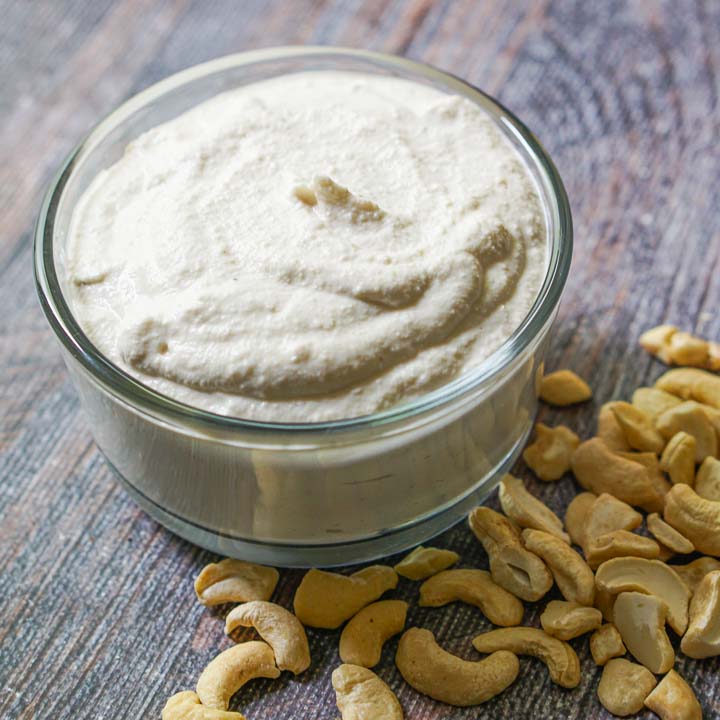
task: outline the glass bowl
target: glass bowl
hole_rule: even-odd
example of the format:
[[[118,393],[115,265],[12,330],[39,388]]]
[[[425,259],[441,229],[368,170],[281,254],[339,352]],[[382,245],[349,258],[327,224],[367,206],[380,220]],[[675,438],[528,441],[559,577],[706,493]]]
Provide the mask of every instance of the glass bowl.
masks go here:
[[[186,539],[224,555],[280,566],[325,566],[358,562],[403,550],[455,524],[496,486],[503,472],[515,461],[529,434],[537,405],[537,386],[550,331],[573,254],[570,209],[560,177],[543,148],[523,124],[497,102],[469,84],[437,69],[398,57],[341,48],[284,47],[229,56],[188,69],[141,92],[103,120],[69,156],[43,201],[35,236],[35,272],[39,296],[45,315],[60,343],[65,364],[81,398],[94,439],[115,474],[142,508],[164,525]],[[470,372],[412,402],[368,416],[330,422],[298,424],[250,421],[206,412],[154,392],[103,357],[83,333],[68,306],[63,289],[64,245],[74,205],[95,175],[118,160],[128,142],[159,123],[165,122],[223,91],[282,74],[321,70],[342,70],[401,77],[464,96],[484,108],[523,159],[536,184],[544,210],[548,248],[546,274],[539,295],[523,322],[499,349]]]

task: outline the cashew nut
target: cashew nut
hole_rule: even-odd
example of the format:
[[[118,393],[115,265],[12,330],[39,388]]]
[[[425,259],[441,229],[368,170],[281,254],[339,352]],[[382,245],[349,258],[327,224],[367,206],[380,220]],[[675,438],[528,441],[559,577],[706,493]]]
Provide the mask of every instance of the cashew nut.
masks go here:
[[[423,580],[455,564],[459,559],[459,554],[450,550],[419,546],[393,567],[398,574],[411,580]]]
[[[636,511],[628,504],[607,493],[601,493],[590,507],[585,520],[584,545],[586,545],[592,540],[602,535],[618,530],[632,531],[642,524],[642,515]]]
[[[397,698],[388,685],[369,669],[354,664],[343,664],[334,670],[331,677],[332,684],[336,694],[336,702],[342,716],[342,720],[403,720],[403,711]]]
[[[655,427],[651,416],[630,403],[624,402],[614,402],[611,409],[621,428],[630,447],[640,451],[646,451],[660,454],[665,446],[665,439]]]
[[[657,417],[655,422],[658,430],[668,440],[678,433],[682,431],[692,436],[696,440],[695,455],[695,462],[700,463],[708,456],[716,456],[718,449],[718,439],[714,428],[708,416],[698,402],[689,400],[667,410]]]
[[[698,495],[708,500],[716,501],[720,501],[720,460],[712,457],[707,457],[700,466],[695,479],[695,490]]]
[[[661,512],[664,506],[664,500],[667,493],[672,485],[666,478],[664,473],[661,468],[658,456],[650,452],[630,452],[618,451],[618,455],[636,463],[640,464],[648,470],[648,477],[655,490],[656,496],[654,501],[641,507],[649,512]]]
[[[693,691],[681,676],[674,670],[670,670],[651,693],[645,699],[645,706],[664,720],[702,720],[702,709]]]
[[[639,343],[645,350],[651,354],[659,357],[669,363],[669,357],[667,353],[667,349],[670,343],[672,337],[678,330],[677,326],[669,325],[661,325],[652,328],[642,333],[639,339]]]
[[[647,387],[640,387],[633,392],[632,399],[632,404],[654,419],[664,411],[681,403],[681,399],[671,394],[657,388]]]
[[[581,486],[597,495],[606,492],[629,504],[655,510],[659,499],[659,494],[651,479],[649,470],[638,462],[623,457],[610,450],[601,438],[594,438],[580,444],[573,455],[571,463],[573,473]]]
[[[251,601],[237,606],[227,615],[225,623],[225,632],[229,634],[239,627],[254,627],[263,640],[269,644],[273,651],[277,667],[281,670],[289,670],[297,675],[307,669],[310,664],[310,656],[307,638],[303,625],[293,614],[281,606],[267,601]]]
[[[681,578],[693,594],[697,587],[705,576],[709,573],[716,570],[720,570],[720,562],[713,557],[703,556],[687,564],[683,565],[669,565]]]
[[[585,553],[587,562],[591,569],[595,569],[608,560],[628,556],[646,558],[657,558],[660,553],[660,548],[657,542],[648,538],[623,530],[617,530],[588,540]]]
[[[687,554],[693,552],[695,548],[691,542],[663,520],[656,512],[648,515],[646,521],[648,530],[661,545],[666,548],[674,554]]]
[[[695,437],[683,431],[681,431],[672,436],[665,448],[660,459],[660,468],[668,473],[673,484],[683,483],[693,486],[695,478],[695,460],[697,444]]]
[[[565,516],[565,526],[572,542],[577,545],[583,546],[585,542],[585,533],[587,517],[591,508],[597,497],[594,493],[588,492],[581,492],[572,499],[567,508]]]
[[[615,658],[609,661],[603,669],[597,692],[601,704],[613,715],[623,717],[640,712],[643,708],[644,701],[648,694],[655,688],[657,681],[651,672],[643,666],[624,659]]]
[[[344,575],[315,569],[311,569],[306,573],[296,591],[294,599],[294,613],[305,626],[327,629],[335,629],[365,606],[378,599],[384,592],[397,586],[398,576],[390,566],[373,565],[349,575]]]
[[[540,382],[540,398],[548,404],[559,406],[566,406],[586,401],[592,397],[592,391],[588,384],[573,372],[566,369],[545,375]]]
[[[688,605],[691,594],[686,584],[671,567],[660,561],[634,557],[622,557],[609,560],[598,568],[595,579],[597,587],[614,594],[629,591],[635,591],[659,597],[667,605],[667,620],[671,627],[681,636],[688,626]]]
[[[613,620],[613,613],[616,595],[600,588],[596,587],[594,606],[601,611],[604,619],[610,624]]]
[[[615,400],[602,405],[599,411],[597,423],[597,437],[601,439],[611,451],[626,451],[631,449],[626,439],[625,435],[612,410]]]
[[[698,367],[706,367],[709,359],[709,343],[703,339],[686,332],[678,331],[671,336],[667,351],[671,364]]]
[[[546,663],[552,681],[566,688],[575,688],[580,683],[580,667],[579,660],[574,650],[569,644],[551,636],[542,630],[530,627],[514,627],[493,630],[476,636],[471,643],[480,653],[493,653],[497,651],[506,650],[519,655],[528,655],[536,657]]]
[[[597,665],[602,666],[606,664],[610,659],[622,656],[627,652],[620,634],[614,624],[609,622],[602,625],[591,635],[589,643],[591,652],[593,659]]]
[[[340,658],[345,663],[371,668],[379,663],[384,643],[391,637],[401,632],[405,625],[408,603],[401,600],[385,600],[373,603],[360,610],[347,624],[341,634],[339,648]]]
[[[671,370],[662,375],[655,383],[655,387],[659,388],[684,399],[690,399],[720,409],[720,377],[704,370],[692,368],[680,368]]]
[[[276,666],[272,648],[267,643],[260,641],[249,641],[234,646],[220,653],[205,667],[197,682],[196,691],[201,703],[208,707],[223,710],[228,709],[230,699],[242,686],[253,678],[262,677],[274,679],[281,674]]]
[[[706,575],[698,585],[690,605],[690,622],[687,630],[681,642],[681,649],[687,656],[700,659],[720,655],[720,571],[713,571]]]
[[[593,572],[582,557],[567,544],[553,535],[539,530],[525,529],[522,534],[526,548],[538,556],[547,564],[560,591],[566,600],[584,605],[592,605],[594,599],[595,589]]]
[[[541,626],[545,632],[560,640],[567,641],[594,630],[600,627],[602,623],[602,615],[600,611],[594,608],[585,606],[575,602],[552,600],[547,605],[540,618]]]
[[[494,652],[488,657],[479,661],[466,661],[442,649],[436,642],[432,632],[418,628],[411,628],[404,633],[400,640],[395,660],[398,669],[406,682],[419,692],[447,704],[464,707],[483,703],[500,693],[513,683],[519,673],[519,662],[517,656],[510,652]]]
[[[224,559],[217,563],[212,563],[205,566],[197,577],[194,584],[196,594],[199,600],[203,605],[210,606],[233,602],[244,602],[254,600],[269,600],[279,579],[279,573],[275,568],[258,565],[234,559]]]
[[[656,596],[635,592],[622,592],[617,597],[614,608],[614,623],[620,633],[624,643],[630,653],[641,663],[655,674],[665,673],[673,666],[675,657],[673,648],[665,630],[667,606],[663,600]]]
[[[202,705],[196,693],[191,691],[184,691],[176,694],[169,698],[164,707],[161,714],[161,720],[245,720],[244,716],[237,712],[225,711],[206,707]]]
[[[439,607],[455,601],[460,601],[478,607],[493,624],[503,626],[516,626],[522,621],[524,606],[517,598],[492,580],[490,573],[477,569],[455,569],[444,571],[428,579],[421,585],[419,607]]]
[[[499,499],[503,510],[507,516],[521,527],[543,530],[557,536],[569,544],[569,537],[563,530],[563,524],[559,517],[542,502],[537,498],[528,492],[521,480],[507,473],[499,485]]]
[[[477,507],[469,514],[469,524],[474,534],[482,544],[488,556],[492,578],[496,583],[514,595],[524,600],[532,602],[544,596],[553,584],[553,577],[541,559],[523,547],[518,530],[506,517],[486,507]]]
[[[664,514],[664,520],[690,540],[698,551],[709,555],[720,556],[720,502],[701,498],[690,486],[683,484],[673,486],[667,496]]]
[[[570,470],[570,462],[573,453],[580,443],[579,437],[571,430],[562,424],[553,428],[538,422],[535,426],[536,437],[534,442],[526,447],[522,454],[526,463],[542,481],[554,481],[559,479]]]

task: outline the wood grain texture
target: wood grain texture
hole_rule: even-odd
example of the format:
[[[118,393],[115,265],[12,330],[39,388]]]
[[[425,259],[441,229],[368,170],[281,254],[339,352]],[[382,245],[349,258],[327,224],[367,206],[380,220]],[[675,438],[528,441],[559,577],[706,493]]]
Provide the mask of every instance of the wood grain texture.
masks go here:
[[[555,332],[550,366],[570,366],[593,382],[597,400],[575,410],[541,412],[544,422],[562,421],[589,437],[598,404],[654,380],[663,367],[636,349],[637,336],[647,326],[666,321],[720,339],[720,158],[716,149],[720,130],[720,4],[713,0],[601,2],[547,0],[506,2],[399,0],[268,2],[261,0],[65,0],[0,0],[0,308],[0,718],[109,719],[157,718],[167,696],[192,686],[205,663],[230,643],[222,631],[223,609],[208,611],[195,602],[191,581],[210,555],[174,537],[139,510],[114,481],[95,448],[33,291],[30,236],[42,193],[65,154],[98,119],[131,94],[170,73],[220,55],[269,45],[315,43],[348,45],[399,53],[438,65],[490,91],[526,121],[553,155],[568,188],[576,225],[576,257]],[[574,692],[555,687],[540,662],[523,658],[520,678],[512,690],[480,708],[452,709],[418,695],[402,682],[392,662],[395,641],[386,646],[379,673],[396,691],[410,720],[497,718],[609,718],[594,696],[599,676],[582,639],[573,642],[583,660],[583,681]],[[338,662],[338,633],[310,632],[313,667],[299,678],[251,682],[235,700],[251,720],[337,718],[329,675]],[[412,606],[407,624],[429,627],[447,649],[472,658],[470,637],[489,625],[475,608],[456,605],[437,610]],[[679,659],[677,667],[698,692],[707,718],[720,716],[720,663]],[[464,566],[486,567],[485,555],[463,525],[439,537],[437,544],[459,551]],[[531,489],[561,512],[575,491],[570,478],[550,486],[530,481]],[[288,607],[301,572],[283,572],[275,598]],[[418,586],[404,580],[395,596],[415,601]],[[532,607],[526,619],[536,625],[540,607]]]

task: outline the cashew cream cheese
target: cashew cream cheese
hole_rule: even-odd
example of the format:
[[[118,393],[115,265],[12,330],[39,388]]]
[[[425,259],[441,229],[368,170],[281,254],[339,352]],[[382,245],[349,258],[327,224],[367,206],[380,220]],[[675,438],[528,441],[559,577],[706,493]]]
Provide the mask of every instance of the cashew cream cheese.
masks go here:
[[[64,280],[71,308],[86,335],[107,358],[151,388],[196,407],[226,415],[269,421],[304,422],[356,417],[407,402],[466,373],[499,347],[519,325],[535,300],[546,271],[546,228],[540,199],[522,160],[483,110],[466,99],[406,80],[343,72],[318,72],[283,76],[222,94],[135,139],[118,162],[100,173],[77,204],[67,239]]]

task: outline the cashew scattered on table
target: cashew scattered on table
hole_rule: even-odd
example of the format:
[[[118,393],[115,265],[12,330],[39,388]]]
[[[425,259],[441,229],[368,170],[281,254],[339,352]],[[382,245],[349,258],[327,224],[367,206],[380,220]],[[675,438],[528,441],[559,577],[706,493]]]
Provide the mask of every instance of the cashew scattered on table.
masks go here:
[[[609,622],[602,625],[591,635],[589,643],[591,652],[593,659],[597,665],[602,666],[606,664],[610,659],[622,656],[627,652],[620,634],[614,624]]]
[[[493,624],[503,626],[515,626],[521,623],[525,607],[515,596],[494,582],[489,572],[477,569],[450,569],[442,572],[428,579],[421,585],[419,607],[439,607],[457,601],[477,606]]]
[[[660,517],[658,513],[652,513],[647,516],[646,522],[648,530],[661,545],[661,549],[665,547],[674,554],[688,554],[694,552],[694,545],[674,528],[669,525]]]
[[[309,667],[311,661],[307,637],[303,626],[296,616],[280,605],[265,601],[251,601],[235,607],[227,616],[225,623],[225,632],[229,634],[239,627],[254,627],[263,640],[271,646],[277,667],[281,670],[288,670],[297,675]]]
[[[581,492],[572,499],[567,508],[564,520],[566,529],[573,543],[582,547],[585,541],[586,524],[589,511],[597,497],[594,493],[588,492]]]
[[[499,499],[503,510],[507,516],[521,527],[542,530],[556,536],[569,544],[569,537],[563,530],[562,520],[540,500],[527,491],[522,480],[506,473],[499,486]]]
[[[538,556],[547,564],[560,591],[566,600],[584,605],[592,605],[594,599],[595,587],[593,572],[583,558],[566,543],[555,536],[539,530],[525,529],[522,534],[523,540],[526,548]]]
[[[699,496],[692,488],[684,484],[674,485],[667,497],[663,516],[665,521],[690,540],[698,551],[709,555],[720,556],[720,502],[705,499]]]
[[[720,655],[720,571],[713,571],[706,575],[699,584],[693,596],[690,606],[690,621],[687,631],[681,641],[681,649],[687,656],[698,659],[716,656]]]
[[[520,655],[528,655],[536,657],[546,664],[552,681],[566,688],[574,688],[580,683],[580,667],[579,660],[574,650],[569,644],[551,636],[542,630],[530,627],[514,627],[493,630],[476,636],[472,642],[475,649],[482,653],[491,653],[504,650]]]
[[[411,580],[422,580],[448,568],[458,562],[460,556],[451,550],[419,546],[394,566],[395,571],[400,575]]]
[[[549,404],[559,406],[566,406],[586,401],[592,397],[592,391],[588,384],[573,372],[565,369],[544,375],[540,384],[540,399]]]
[[[651,452],[658,454],[663,451],[666,441],[662,434],[655,428],[652,417],[630,403],[620,401],[613,403],[611,409],[621,428],[630,447],[636,450]]]
[[[336,694],[336,702],[343,720],[403,720],[403,711],[397,698],[387,684],[369,669],[354,664],[343,664],[334,670],[331,677],[332,684]]]
[[[676,326],[667,324],[654,327],[642,333],[639,339],[639,343],[645,350],[651,354],[659,357],[669,363],[669,356],[667,356],[667,349],[670,343],[672,336],[679,330]]]
[[[169,698],[164,707],[161,714],[161,720],[245,720],[244,716],[237,712],[214,709],[202,705],[196,693],[191,691],[182,691]]]
[[[695,593],[697,587],[705,576],[709,573],[720,569],[720,561],[712,557],[703,556],[691,562],[683,565],[679,565],[673,564],[669,566],[681,577],[692,593]]]
[[[618,658],[609,660],[603,669],[597,692],[601,705],[615,716],[624,717],[640,712],[643,708],[645,698],[655,688],[657,681],[653,674],[645,667],[625,659]]]
[[[597,437],[601,439],[610,450],[615,451],[626,451],[631,449],[626,439],[623,431],[616,418],[612,408],[616,401],[612,401],[603,404],[599,411],[597,423]]]
[[[720,409],[720,376],[704,370],[692,368],[681,368],[670,370],[662,375],[655,383],[656,387],[686,400],[690,399]]]
[[[220,653],[205,667],[197,682],[196,691],[201,703],[208,707],[227,711],[231,697],[246,683],[255,678],[262,677],[274,679],[280,675],[280,671],[276,666],[272,648],[267,643],[260,641],[251,641],[238,644]]]
[[[681,403],[683,401],[676,396],[657,388],[647,387],[640,387],[633,392],[632,399],[632,404],[654,419],[664,411]]]
[[[602,614],[598,609],[573,602],[553,600],[547,604],[540,618],[540,623],[544,631],[550,635],[564,641],[570,640],[597,629],[602,625]]]
[[[400,640],[395,660],[398,669],[406,682],[419,692],[439,701],[456,706],[470,706],[482,703],[497,695],[513,683],[519,673],[519,662],[515,653],[503,651],[495,652],[480,661],[466,661],[446,651],[437,644],[432,633],[426,629],[412,628],[404,633]]]
[[[398,575],[391,567],[380,565],[373,565],[349,575],[345,575],[314,569],[309,570],[303,578],[295,593],[294,602],[295,614],[304,625],[318,628],[335,629],[365,606],[376,600],[385,592],[396,587],[398,582]]]
[[[539,422],[535,426],[535,441],[526,447],[522,457],[538,478],[544,481],[554,481],[559,479],[570,470],[570,463],[573,452],[580,445],[580,439],[575,433],[564,425],[560,425],[552,428]]]
[[[673,666],[675,657],[673,648],[665,630],[667,607],[666,603],[658,597],[637,592],[622,592],[617,597],[614,608],[614,622],[628,651],[641,663],[655,674],[665,673]]]
[[[651,693],[646,698],[643,704],[663,720],[702,720],[702,709],[693,691],[683,678],[674,670],[670,670]]]
[[[658,557],[660,553],[660,546],[652,539],[623,530],[617,530],[588,540],[585,553],[587,562],[591,569],[595,569],[608,560],[621,557],[636,557],[653,559]]]
[[[478,507],[471,512],[468,519],[470,527],[475,535],[482,544],[488,556],[492,578],[496,583],[514,595],[524,600],[532,602],[538,600],[545,595],[553,584],[553,577],[543,561],[536,555],[526,550],[522,544],[518,530],[506,517],[486,507]]]
[[[660,468],[668,473],[673,484],[683,483],[693,486],[695,479],[695,461],[697,444],[695,437],[683,431],[674,434],[667,444],[660,459]]]
[[[623,557],[606,561],[598,568],[595,579],[597,587],[614,594],[630,591],[635,591],[658,597],[667,605],[667,623],[681,636],[688,626],[688,606],[691,595],[689,588],[676,572],[671,567],[660,561],[634,557]]]
[[[345,663],[371,668],[379,663],[383,646],[388,639],[402,631],[405,625],[408,603],[401,600],[383,600],[371,604],[363,608],[347,623],[341,634],[339,646],[340,659]]]
[[[713,457],[707,457],[703,462],[698,470],[695,482],[694,489],[699,496],[708,500],[720,502],[720,460]]]
[[[595,607],[600,610],[606,622],[611,623],[613,620],[613,613],[616,597],[617,596],[603,589],[596,587],[594,606]]]
[[[589,509],[585,519],[584,546],[592,540],[602,535],[619,530],[631,531],[639,527],[642,523],[643,519],[642,515],[626,503],[607,493],[601,493],[596,499]]]
[[[233,602],[245,602],[255,600],[269,600],[279,579],[279,573],[275,568],[258,565],[234,559],[225,559],[216,563],[212,563],[205,566],[197,577],[194,584],[196,594],[199,600],[203,605],[210,606]]]
[[[716,456],[718,452],[718,439],[714,428],[708,416],[698,402],[689,400],[667,410],[657,417],[655,422],[658,429],[668,440],[678,433],[682,431],[692,436],[696,440],[695,451],[695,462],[700,463],[708,456]]]

